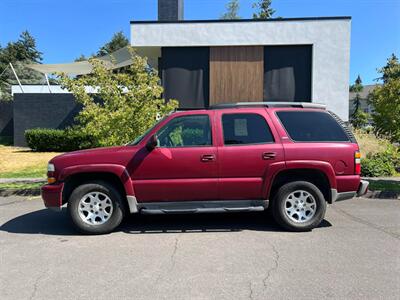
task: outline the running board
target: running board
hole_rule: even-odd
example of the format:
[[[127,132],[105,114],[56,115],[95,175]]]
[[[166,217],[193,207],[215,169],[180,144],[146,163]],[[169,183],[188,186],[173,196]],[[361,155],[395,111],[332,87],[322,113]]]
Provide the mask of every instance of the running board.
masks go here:
[[[138,203],[139,211],[144,214],[183,214],[206,213],[215,213],[238,212],[255,212],[264,211],[268,206],[268,200],[224,200],[222,201],[193,201],[171,202],[158,202]]]

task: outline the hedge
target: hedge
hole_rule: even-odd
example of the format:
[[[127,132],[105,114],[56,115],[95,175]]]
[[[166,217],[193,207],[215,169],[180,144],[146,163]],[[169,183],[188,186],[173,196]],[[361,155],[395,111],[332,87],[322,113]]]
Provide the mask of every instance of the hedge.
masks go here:
[[[400,166],[400,150],[393,146],[389,146],[385,151],[367,155],[365,158],[361,159],[361,166],[362,176],[371,177],[391,176],[395,175],[396,171]]]
[[[67,130],[54,129],[50,129],[36,128],[36,129],[25,130],[25,138],[28,145],[33,151],[48,152],[65,152],[84,149],[92,148],[97,146],[97,143],[93,137],[76,130],[66,129]]]

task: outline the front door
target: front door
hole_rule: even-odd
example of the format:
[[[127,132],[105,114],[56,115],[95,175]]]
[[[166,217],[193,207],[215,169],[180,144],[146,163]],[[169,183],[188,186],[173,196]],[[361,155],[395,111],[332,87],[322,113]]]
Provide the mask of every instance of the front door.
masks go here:
[[[217,154],[216,147],[214,146],[211,121],[213,115],[212,111],[200,114],[194,114],[179,116],[172,119],[157,132],[158,143],[158,147],[146,154],[137,165],[131,177],[134,182],[134,186],[135,194],[139,202],[185,201],[208,200],[213,200],[217,199],[217,186],[218,182],[217,173]]]
[[[224,200],[248,200],[265,199],[266,193],[267,178],[277,169],[283,167],[284,163],[284,154],[282,145],[278,139],[276,132],[271,123],[265,110],[255,109],[240,110],[240,113],[225,112],[221,110],[217,112],[218,126],[221,138],[218,142],[219,172],[219,199]]]

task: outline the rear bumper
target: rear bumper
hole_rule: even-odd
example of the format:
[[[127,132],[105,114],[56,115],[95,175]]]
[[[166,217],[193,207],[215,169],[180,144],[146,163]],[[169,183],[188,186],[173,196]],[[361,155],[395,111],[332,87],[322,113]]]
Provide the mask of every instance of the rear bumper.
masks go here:
[[[358,197],[363,195],[367,193],[369,184],[369,182],[364,180],[361,180],[357,193],[357,195]]]
[[[357,191],[353,191],[343,192],[338,193],[336,189],[331,189],[331,202],[329,203],[333,203],[337,201],[347,200],[352,198],[356,196],[359,197],[363,195],[368,191],[368,187],[369,183],[368,181],[361,180]]]
[[[44,202],[45,207],[50,209],[57,210],[61,210],[62,202],[62,192],[64,187],[64,183],[58,183],[60,184],[43,185],[41,189],[41,196]]]

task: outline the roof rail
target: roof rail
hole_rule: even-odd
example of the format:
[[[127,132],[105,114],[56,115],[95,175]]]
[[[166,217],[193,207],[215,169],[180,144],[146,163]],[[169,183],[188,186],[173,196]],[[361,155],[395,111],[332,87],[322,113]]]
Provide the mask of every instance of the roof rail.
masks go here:
[[[210,105],[210,109],[221,109],[225,108],[246,107],[256,106],[273,107],[290,107],[311,108],[326,109],[326,105],[318,103],[302,102],[237,102],[239,103],[234,103],[218,104],[211,106]]]

